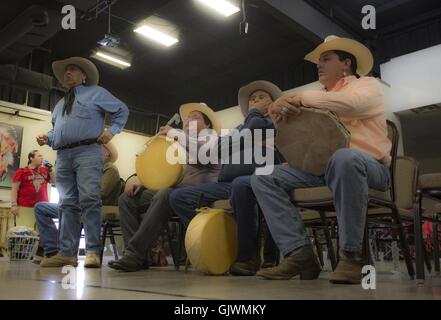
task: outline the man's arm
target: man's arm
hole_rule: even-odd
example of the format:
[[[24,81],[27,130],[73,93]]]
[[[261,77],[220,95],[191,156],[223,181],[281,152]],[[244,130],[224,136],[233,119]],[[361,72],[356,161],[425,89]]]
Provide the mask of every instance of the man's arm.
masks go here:
[[[101,108],[103,111],[111,114],[111,125],[109,129],[113,136],[121,132],[125,125],[128,119],[129,111],[125,103],[124,103],[115,97],[109,92],[105,89],[100,87],[100,93],[96,102],[95,102],[97,106]]]
[[[252,130],[257,129],[263,129],[274,128],[272,120],[268,117],[263,115],[258,109],[254,108],[249,111],[244,121],[242,129],[245,128]]]
[[[11,197],[10,195],[11,201],[11,213],[14,215],[16,215],[18,211],[18,206],[17,202],[18,192],[20,186],[20,182],[14,182],[12,183],[11,192]]]
[[[328,109],[335,112],[339,115],[345,117],[351,117],[356,119],[360,119],[374,117],[384,113],[384,109],[377,107],[383,105],[383,95],[376,79],[372,78],[368,79],[358,80],[359,82],[353,90],[337,92],[329,92],[317,90],[306,91],[301,94],[302,98],[301,101],[304,106]]]

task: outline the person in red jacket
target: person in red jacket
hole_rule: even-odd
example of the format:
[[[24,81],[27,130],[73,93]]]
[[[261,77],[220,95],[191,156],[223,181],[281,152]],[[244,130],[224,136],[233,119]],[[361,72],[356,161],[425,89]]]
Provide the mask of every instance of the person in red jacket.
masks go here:
[[[55,175],[50,164],[46,162],[43,166],[43,155],[37,150],[33,150],[28,155],[28,164],[26,167],[18,169],[14,175],[11,191],[11,212],[16,218],[16,225],[25,225],[32,228],[34,227],[35,221],[34,215],[28,216],[27,212],[20,213],[20,207],[24,207],[33,208],[36,203],[43,201],[48,201],[47,183],[55,183]]]

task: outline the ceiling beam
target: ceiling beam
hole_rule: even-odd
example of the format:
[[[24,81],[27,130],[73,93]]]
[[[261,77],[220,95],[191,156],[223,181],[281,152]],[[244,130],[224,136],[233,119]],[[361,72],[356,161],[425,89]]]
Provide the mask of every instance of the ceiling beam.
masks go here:
[[[352,38],[353,36],[349,32],[338,25],[329,18],[308,4],[303,0],[292,0],[288,1],[278,0],[263,0],[266,9],[275,14],[299,33],[307,39],[315,43],[319,43],[327,36],[332,34],[344,37]]]
[[[413,1],[411,0],[391,0],[393,1],[389,1],[377,7],[376,8],[376,12],[377,14],[382,13],[389,10],[402,5],[408,2]]]

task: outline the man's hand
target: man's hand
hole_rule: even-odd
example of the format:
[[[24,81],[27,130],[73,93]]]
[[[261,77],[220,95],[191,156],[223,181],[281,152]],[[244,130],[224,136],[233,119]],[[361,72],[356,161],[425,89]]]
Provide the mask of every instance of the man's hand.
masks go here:
[[[18,208],[17,206],[13,206],[12,208],[11,206],[10,212],[12,215],[17,216],[18,216]]]
[[[40,135],[37,135],[36,139],[38,144],[41,146],[48,144],[48,139],[47,135],[43,134],[38,134]]]
[[[160,127],[158,134],[161,135],[167,135],[168,132],[173,129],[171,126],[162,126],[164,127]]]
[[[133,184],[128,187],[130,188],[127,188],[126,193],[129,195],[127,196],[133,197],[142,189],[143,185],[140,183],[133,183]]]
[[[284,96],[278,99],[272,104],[271,108],[271,112],[276,122],[280,121],[281,118],[285,118],[289,116],[293,116],[297,115],[302,111],[298,108],[301,106],[301,96],[297,95],[293,95],[289,96]]]
[[[97,141],[102,144],[106,144],[111,141],[112,137],[113,139],[113,135],[109,130],[105,130],[98,138]]]

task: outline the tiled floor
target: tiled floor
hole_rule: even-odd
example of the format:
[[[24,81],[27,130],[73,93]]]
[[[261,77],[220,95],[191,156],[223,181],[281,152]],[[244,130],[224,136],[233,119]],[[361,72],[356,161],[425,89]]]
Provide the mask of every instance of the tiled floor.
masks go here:
[[[288,281],[268,281],[253,277],[207,276],[194,272],[175,271],[172,267],[166,268],[153,268],[149,270],[133,273],[124,273],[113,270],[104,265],[102,269],[84,269],[82,260],[76,271],[76,280],[77,285],[75,289],[63,289],[62,280],[65,275],[61,273],[61,269],[44,269],[29,262],[10,262],[4,259],[0,261],[0,299],[278,299],[432,299],[441,299],[441,277],[432,275],[422,286],[408,279],[407,275],[400,273],[383,272],[377,275],[377,290],[365,290],[359,285],[352,286],[332,285],[327,280],[329,273],[323,272],[319,280],[311,281],[302,281],[295,279]]]

